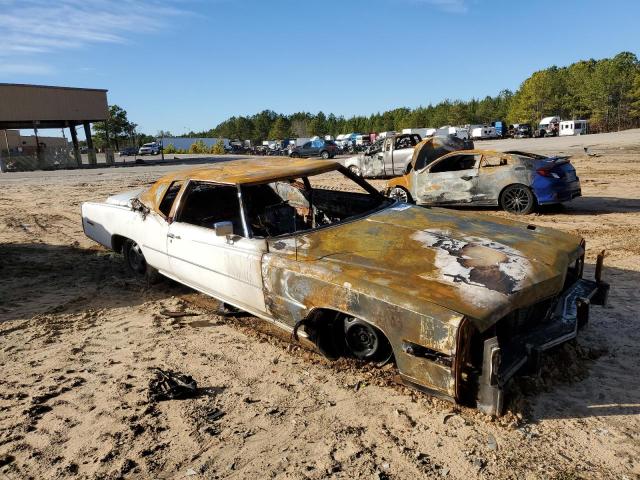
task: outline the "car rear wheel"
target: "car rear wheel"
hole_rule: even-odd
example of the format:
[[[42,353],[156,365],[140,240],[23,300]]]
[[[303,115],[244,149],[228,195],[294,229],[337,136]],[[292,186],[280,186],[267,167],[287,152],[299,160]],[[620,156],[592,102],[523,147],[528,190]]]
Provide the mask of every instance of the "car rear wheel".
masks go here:
[[[535,205],[535,198],[532,191],[526,185],[511,185],[504,190],[501,196],[500,203],[501,207],[506,211],[510,213],[524,215],[533,212]]]
[[[348,352],[358,359],[379,361],[388,359],[391,351],[391,347],[388,341],[382,332],[368,323],[353,317],[347,317],[344,321],[344,328],[345,342]]]
[[[321,157],[326,160],[330,158],[330,154],[327,150],[321,152]]]
[[[405,188],[397,186],[391,189],[389,193],[389,197],[393,199],[401,201],[405,203],[412,203],[412,199],[410,194]]]
[[[146,277],[150,283],[154,283],[159,279],[159,275],[156,269],[148,265],[140,246],[134,241],[130,239],[126,239],[122,245],[122,252],[128,269],[137,276]]]
[[[351,171],[350,172],[357,176],[362,176],[362,173],[360,168],[356,165],[352,165],[347,168]]]

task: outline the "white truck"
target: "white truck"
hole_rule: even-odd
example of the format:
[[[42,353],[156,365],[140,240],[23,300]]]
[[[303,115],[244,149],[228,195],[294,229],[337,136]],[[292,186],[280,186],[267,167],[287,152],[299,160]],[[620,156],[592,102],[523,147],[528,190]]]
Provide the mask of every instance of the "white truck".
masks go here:
[[[548,117],[544,117],[540,122],[538,128],[534,129],[533,136],[537,138],[555,136],[559,136],[559,125],[561,120],[559,116],[550,116]]]
[[[379,138],[361,154],[351,157],[346,160],[344,165],[354,174],[367,178],[387,178],[403,174],[413,155],[414,147],[422,140],[419,134],[397,134],[395,135]]]
[[[444,126],[436,130],[435,136],[444,136],[442,137],[450,136],[454,136],[459,138],[462,140],[469,140],[469,131],[464,128],[452,126]]]
[[[427,137],[433,136],[436,133],[437,129],[433,128],[406,128],[402,130],[403,135],[404,134],[416,134],[420,135],[423,139]]]
[[[470,135],[471,139],[476,140],[480,140],[498,138],[499,136],[497,132],[495,127],[483,125],[479,126],[474,125],[470,127]]]

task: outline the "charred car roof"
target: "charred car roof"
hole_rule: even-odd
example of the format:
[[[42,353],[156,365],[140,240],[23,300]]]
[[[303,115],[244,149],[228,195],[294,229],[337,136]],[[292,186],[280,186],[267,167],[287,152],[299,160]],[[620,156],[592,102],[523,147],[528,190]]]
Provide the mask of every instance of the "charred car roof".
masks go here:
[[[158,182],[170,182],[178,180],[192,179],[227,184],[252,184],[263,183],[283,178],[298,176],[309,176],[338,169],[339,163],[325,160],[293,159],[282,157],[272,157],[268,159],[233,160],[174,172],[159,179]]]
[[[418,170],[423,168],[444,155],[451,152],[459,150],[467,150],[475,148],[472,140],[463,140],[457,137],[451,136],[434,136],[425,139],[415,146],[413,156],[411,162],[412,169]]]
[[[339,169],[340,164],[334,161],[306,159],[292,159],[284,157],[271,157],[262,159],[230,160],[204,166],[176,171],[164,176],[159,179],[146,191],[141,194],[140,201],[154,211],[159,211],[159,205],[169,185],[176,181],[196,180],[231,185],[248,185],[266,183],[280,179],[315,175]]]

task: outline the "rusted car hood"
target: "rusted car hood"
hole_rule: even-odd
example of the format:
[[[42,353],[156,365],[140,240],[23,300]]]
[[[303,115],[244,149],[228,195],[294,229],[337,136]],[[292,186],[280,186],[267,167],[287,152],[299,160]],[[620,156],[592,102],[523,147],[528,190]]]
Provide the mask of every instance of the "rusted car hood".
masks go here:
[[[531,305],[560,292],[568,265],[583,253],[579,238],[559,231],[538,227],[533,230],[525,224],[479,214],[398,204],[359,220],[305,234],[297,239],[297,262],[317,264],[324,271],[330,271],[333,283],[343,284],[354,290],[411,308],[418,308],[424,302],[436,304],[469,317],[481,331],[487,328],[514,309]]]

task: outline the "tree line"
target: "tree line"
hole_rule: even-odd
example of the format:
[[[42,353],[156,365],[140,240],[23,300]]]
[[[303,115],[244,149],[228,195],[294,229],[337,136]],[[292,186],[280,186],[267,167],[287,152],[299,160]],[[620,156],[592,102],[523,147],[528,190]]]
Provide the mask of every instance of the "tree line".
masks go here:
[[[403,107],[367,116],[337,116],[333,114],[301,112],[285,115],[267,109],[252,116],[233,116],[207,131],[185,133],[183,137],[220,137],[258,142],[263,140],[330,135],[354,132],[381,132],[406,128],[437,127],[448,125],[485,124],[498,120],[514,123],[529,123],[535,126],[544,116],[559,116],[563,119],[589,119],[591,132],[603,132],[640,126],[640,63],[636,55],[630,52],[622,52],[611,58],[583,60],[564,67],[553,66],[534,73],[521,84],[517,91],[503,90],[494,96],[487,96],[481,99],[459,100],[447,99],[438,103],[414,108]],[[127,120],[125,111],[117,106],[110,106],[110,120],[94,124],[94,140],[97,145],[109,143],[115,147],[131,138],[136,138],[138,144],[152,141],[149,135],[134,135],[135,125]]]
[[[188,135],[259,140],[359,132],[379,132],[406,128],[437,127],[448,125],[487,124],[498,119],[510,123],[529,123],[535,126],[544,116],[559,116],[563,119],[588,119],[592,132],[610,131],[640,126],[640,62],[634,53],[622,52],[611,58],[579,61],[566,67],[553,66],[534,73],[522,83],[516,92],[505,89],[494,96],[487,96],[481,99],[459,100],[448,100],[411,109],[404,107],[365,116],[354,116],[347,118],[333,114],[300,112],[289,115],[279,114],[267,109],[252,116],[234,116],[222,122],[210,130]]]

